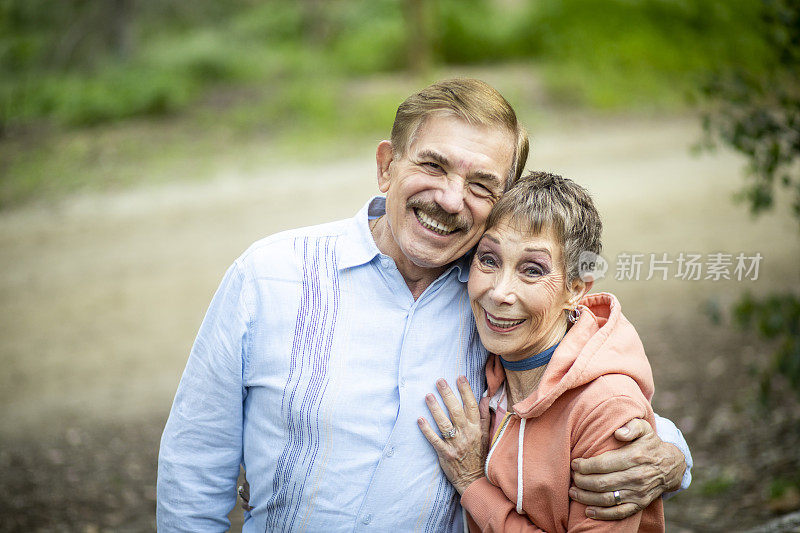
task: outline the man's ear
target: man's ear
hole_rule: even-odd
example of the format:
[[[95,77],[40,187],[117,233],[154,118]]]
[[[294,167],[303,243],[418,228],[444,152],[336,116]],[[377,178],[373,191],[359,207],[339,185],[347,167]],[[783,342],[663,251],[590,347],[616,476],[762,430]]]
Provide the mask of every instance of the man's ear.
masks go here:
[[[376,153],[377,173],[377,177],[379,189],[382,193],[386,193],[388,191],[390,179],[390,167],[394,157],[391,141],[385,140],[379,143]]]

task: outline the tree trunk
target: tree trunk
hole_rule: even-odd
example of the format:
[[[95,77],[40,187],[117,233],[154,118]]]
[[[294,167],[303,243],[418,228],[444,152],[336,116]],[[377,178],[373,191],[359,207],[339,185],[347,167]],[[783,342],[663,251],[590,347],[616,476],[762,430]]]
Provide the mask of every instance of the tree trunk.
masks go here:
[[[328,39],[329,29],[329,22],[326,11],[326,0],[302,0],[301,5],[303,21],[303,37],[306,42],[312,46],[321,47],[325,45]]]
[[[406,49],[407,67],[412,73],[423,74],[431,68],[433,60],[433,45],[431,35],[432,19],[431,0],[404,0],[403,5],[406,22]]]
[[[135,44],[134,39],[135,34],[134,29],[134,0],[114,0],[109,2],[110,11],[108,15],[108,41],[110,45],[112,53],[117,57],[123,60],[128,59],[133,53]]]

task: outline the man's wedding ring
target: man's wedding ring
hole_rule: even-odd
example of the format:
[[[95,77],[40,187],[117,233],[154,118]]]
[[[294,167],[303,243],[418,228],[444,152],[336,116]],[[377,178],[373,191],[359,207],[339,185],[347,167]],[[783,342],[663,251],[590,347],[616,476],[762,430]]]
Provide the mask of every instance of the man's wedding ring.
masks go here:
[[[614,500],[616,505],[620,505],[622,501],[619,490],[615,490],[613,493]]]
[[[449,430],[450,431],[442,432],[442,434],[443,438],[447,439],[452,438],[456,435],[456,428],[454,427]]]

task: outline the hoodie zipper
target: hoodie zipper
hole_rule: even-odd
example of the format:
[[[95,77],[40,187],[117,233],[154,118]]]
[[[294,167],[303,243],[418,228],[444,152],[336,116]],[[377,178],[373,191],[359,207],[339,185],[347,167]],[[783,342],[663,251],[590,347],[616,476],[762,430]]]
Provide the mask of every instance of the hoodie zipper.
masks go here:
[[[523,486],[522,483],[522,450],[524,430],[524,419],[520,418],[521,424],[519,436],[517,464],[518,476],[516,510],[518,514],[523,514],[522,503]],[[497,431],[488,453],[485,464],[485,476],[489,481],[489,464],[492,456],[503,436],[510,420],[515,413],[507,411],[502,422],[500,427]]]
[[[485,464],[485,474],[488,480],[489,478],[489,463],[491,459],[493,453],[497,445],[501,439],[507,426],[509,421],[513,415],[513,412],[507,411],[501,424],[499,428],[496,432],[490,447]]]

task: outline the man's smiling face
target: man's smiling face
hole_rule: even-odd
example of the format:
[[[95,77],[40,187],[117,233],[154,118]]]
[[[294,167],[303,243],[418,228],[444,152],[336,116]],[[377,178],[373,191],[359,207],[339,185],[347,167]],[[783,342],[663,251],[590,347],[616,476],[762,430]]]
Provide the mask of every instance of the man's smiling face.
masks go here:
[[[471,125],[460,119],[445,115],[431,116],[421,125],[405,153],[395,157],[388,142],[381,143],[378,150],[379,178],[379,189],[387,195],[386,215],[395,244],[406,258],[419,268],[440,268],[459,258],[472,248],[483,233],[489,212],[502,193],[512,165],[516,140],[512,133],[503,129]]]

